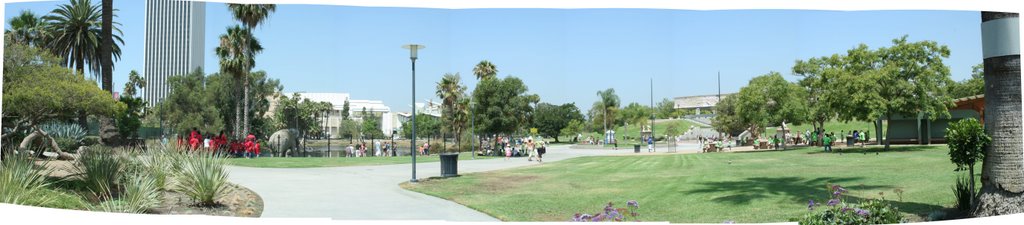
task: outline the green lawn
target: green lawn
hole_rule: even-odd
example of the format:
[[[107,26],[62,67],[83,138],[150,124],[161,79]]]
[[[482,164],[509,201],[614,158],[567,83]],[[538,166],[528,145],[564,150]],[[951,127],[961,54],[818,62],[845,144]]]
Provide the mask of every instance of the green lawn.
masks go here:
[[[276,157],[264,157],[251,159],[245,158],[232,158],[228,159],[228,164],[236,166],[272,168],[301,168],[324,167],[360,166],[375,165],[381,165],[411,163],[411,157],[406,156],[400,157],[334,157],[330,158],[316,157],[290,157],[286,158]],[[440,160],[436,153],[429,156],[417,156],[417,162],[436,162]],[[472,155],[469,153],[461,153],[458,160],[472,160]],[[476,159],[493,158],[489,157],[476,156]]]
[[[811,198],[820,203],[827,201],[826,184],[840,184],[850,189],[849,200],[883,197],[891,201],[912,220],[916,221],[931,212],[952,206],[954,199],[951,189],[956,173],[944,145],[929,146],[894,146],[893,151],[877,153],[879,148],[866,148],[850,154],[820,153],[817,148],[767,152],[690,154],[670,155],[583,157],[522,168],[470,174],[448,179],[425,180],[417,184],[402,184],[407,189],[451,200],[486,213],[504,221],[568,221],[574,213],[598,213],[609,200],[622,208],[628,200],[639,200],[643,221],[668,221],[676,223],[719,223],[730,220],[741,223],[784,222],[808,212],[807,203]],[[902,189],[902,202],[895,191]]]

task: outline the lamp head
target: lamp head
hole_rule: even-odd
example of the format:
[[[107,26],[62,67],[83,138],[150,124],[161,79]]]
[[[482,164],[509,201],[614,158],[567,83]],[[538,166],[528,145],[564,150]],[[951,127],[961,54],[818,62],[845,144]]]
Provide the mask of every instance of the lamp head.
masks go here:
[[[424,45],[414,44],[406,44],[408,45],[403,45],[402,48],[411,50],[410,51],[410,59],[414,60],[418,58],[418,50],[421,49],[425,48],[425,46]]]

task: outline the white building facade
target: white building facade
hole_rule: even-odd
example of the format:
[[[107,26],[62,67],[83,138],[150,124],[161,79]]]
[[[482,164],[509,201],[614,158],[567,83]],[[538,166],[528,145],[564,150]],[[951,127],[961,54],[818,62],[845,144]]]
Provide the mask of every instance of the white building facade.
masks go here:
[[[201,70],[204,62],[205,7],[205,2],[169,0],[147,0],[145,6],[144,67],[142,73],[147,84],[143,91],[143,98],[151,107],[160,102],[169,94],[170,88],[166,82],[168,77],[187,74],[197,69]]]
[[[300,97],[315,102],[328,102],[332,104],[332,109],[329,113],[325,125],[332,138],[340,138],[340,124],[343,119],[342,112],[346,99],[349,103],[349,119],[359,121],[363,121],[363,110],[372,115],[381,118],[381,130],[385,136],[390,137],[394,129],[400,129],[400,125],[397,124],[396,116],[391,111],[391,109],[380,100],[365,100],[351,99],[349,93],[309,93],[299,92]],[[272,102],[268,111],[268,116],[271,116],[277,105],[275,101],[270,101]],[[293,93],[281,93],[285,96],[293,97]]]

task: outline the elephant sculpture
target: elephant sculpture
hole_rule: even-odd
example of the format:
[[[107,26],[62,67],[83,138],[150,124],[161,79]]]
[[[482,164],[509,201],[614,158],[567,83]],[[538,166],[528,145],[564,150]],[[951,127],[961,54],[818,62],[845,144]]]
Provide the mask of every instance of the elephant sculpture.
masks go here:
[[[288,154],[288,150],[298,150],[299,144],[299,132],[295,129],[283,129],[275,132],[271,135],[267,141],[268,148],[273,149],[278,152],[282,157]]]

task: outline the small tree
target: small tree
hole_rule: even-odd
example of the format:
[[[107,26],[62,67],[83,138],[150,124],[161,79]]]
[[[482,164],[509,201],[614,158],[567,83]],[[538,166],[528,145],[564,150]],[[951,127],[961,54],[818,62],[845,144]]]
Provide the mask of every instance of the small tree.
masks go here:
[[[949,154],[953,163],[957,165],[957,170],[962,171],[966,165],[969,174],[969,178],[971,194],[970,195],[971,203],[973,206],[975,193],[974,166],[976,162],[984,159],[984,147],[990,143],[991,139],[985,132],[981,124],[975,118],[968,118],[951,123],[946,130],[947,145],[949,146]]]

